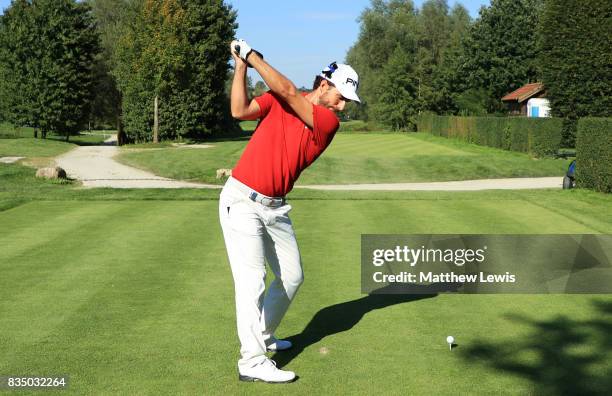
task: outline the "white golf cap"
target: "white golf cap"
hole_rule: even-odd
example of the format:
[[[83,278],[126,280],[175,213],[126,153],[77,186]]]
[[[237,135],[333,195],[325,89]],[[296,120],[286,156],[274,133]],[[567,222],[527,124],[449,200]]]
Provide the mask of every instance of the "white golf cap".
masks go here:
[[[320,76],[332,83],[336,87],[343,97],[352,101],[361,102],[357,94],[357,91],[359,83],[359,79],[357,74],[353,68],[349,65],[333,62],[323,70]]]

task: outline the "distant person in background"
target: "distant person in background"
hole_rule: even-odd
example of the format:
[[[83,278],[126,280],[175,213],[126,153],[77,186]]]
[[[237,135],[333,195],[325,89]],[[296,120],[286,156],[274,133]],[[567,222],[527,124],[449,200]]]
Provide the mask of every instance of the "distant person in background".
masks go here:
[[[243,40],[231,42],[231,53],[235,63],[235,71],[231,93],[231,110],[233,117],[242,120],[261,120],[220,195],[219,215],[234,281],[238,337],[241,344],[241,357],[238,363],[239,379],[243,381],[290,382],[295,379],[295,373],[278,369],[273,361],[266,357],[266,351],[282,351],[292,347],[291,341],[276,339],[274,333],[304,279],[299,251],[291,220],[288,215],[291,208],[285,198],[303,170],[313,163],[330,144],[339,126],[339,121],[335,113],[343,110],[347,101],[361,102],[357,95],[358,75],[350,66],[333,62],[316,77],[311,93],[300,93],[294,84],[271,66]],[[248,65],[252,67],[260,74],[270,91],[250,101],[247,96],[246,75]],[[275,279],[265,294],[266,260],[274,273]]]

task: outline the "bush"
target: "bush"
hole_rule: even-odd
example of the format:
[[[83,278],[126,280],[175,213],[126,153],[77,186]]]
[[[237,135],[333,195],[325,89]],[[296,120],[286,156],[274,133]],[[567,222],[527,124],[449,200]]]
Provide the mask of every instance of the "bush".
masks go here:
[[[563,119],[562,134],[562,147],[567,148],[575,148],[576,141],[577,127],[577,120],[568,118]]]
[[[612,192],[612,118],[583,118],[578,123],[578,129],[576,145],[576,182],[579,187],[589,188],[598,191],[608,193]]]
[[[501,117],[473,117],[439,116],[432,114],[423,114],[418,117],[417,126],[418,131],[430,133],[434,135],[455,138],[471,143],[514,151],[525,152],[537,156],[548,156],[556,154],[561,147],[562,120],[549,118]]]
[[[553,118],[535,118],[533,119],[528,119],[530,124],[529,141],[528,146],[533,153],[538,156],[551,156],[556,154],[561,147],[562,137],[562,120]]]
[[[367,132],[386,131],[390,128],[372,122],[368,122],[360,120],[353,120],[351,121],[341,122],[339,127],[338,132]]]

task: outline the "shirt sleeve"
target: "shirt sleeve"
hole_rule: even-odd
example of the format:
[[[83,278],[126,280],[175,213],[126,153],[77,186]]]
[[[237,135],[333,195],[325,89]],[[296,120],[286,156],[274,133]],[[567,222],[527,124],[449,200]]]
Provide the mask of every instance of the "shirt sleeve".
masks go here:
[[[335,114],[330,110],[322,106],[314,105],[313,108],[313,135],[314,139],[317,144],[322,144],[325,146],[330,142],[339,127],[339,121]]]
[[[274,100],[273,95],[269,92],[267,92],[262,95],[258,97],[254,98],[258,104],[260,108],[260,110],[258,118],[261,119],[265,117],[269,112],[272,106]]]

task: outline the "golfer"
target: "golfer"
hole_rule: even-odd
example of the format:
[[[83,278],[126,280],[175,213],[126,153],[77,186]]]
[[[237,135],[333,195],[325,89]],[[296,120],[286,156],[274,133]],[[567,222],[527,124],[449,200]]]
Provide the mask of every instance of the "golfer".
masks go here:
[[[259,120],[259,124],[220,194],[219,215],[234,281],[238,337],[241,345],[241,357],[238,362],[239,379],[243,381],[292,382],[295,378],[295,373],[278,369],[273,361],[266,357],[266,351],[279,351],[291,348],[291,342],[275,338],[274,333],[303,281],[301,259],[291,220],[288,215],[291,209],[285,198],[303,170],[313,163],[331,142],[339,126],[335,112],[342,111],[348,101],[360,101],[357,95],[358,75],[349,65],[332,63],[316,78],[312,93],[300,93],[293,83],[273,68],[243,40],[232,41],[231,52],[236,65],[231,92],[231,111],[233,117],[242,120]],[[250,101],[247,96],[246,75],[248,66],[252,66],[264,80],[270,91]],[[265,293],[266,260],[276,277]]]

